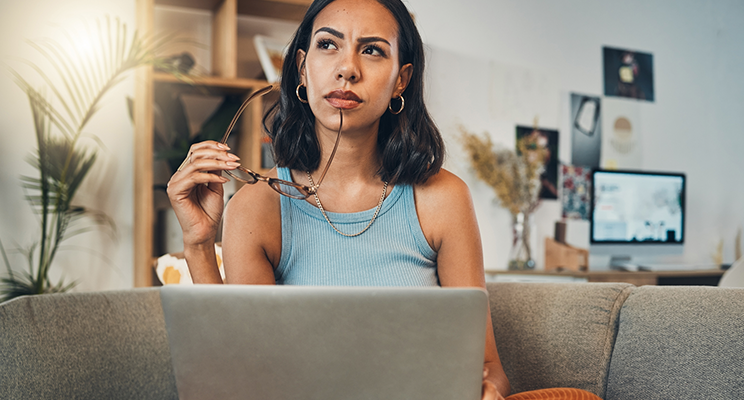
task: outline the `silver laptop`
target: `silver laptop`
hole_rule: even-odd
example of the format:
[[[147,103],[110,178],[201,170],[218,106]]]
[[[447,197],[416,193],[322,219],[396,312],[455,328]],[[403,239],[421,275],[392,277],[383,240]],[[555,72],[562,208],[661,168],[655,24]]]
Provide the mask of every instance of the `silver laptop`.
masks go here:
[[[162,288],[161,296],[179,399],[293,399],[404,399],[408,400],[465,399],[480,399],[486,326],[487,294],[484,290],[453,288],[369,288],[221,285],[170,285]]]

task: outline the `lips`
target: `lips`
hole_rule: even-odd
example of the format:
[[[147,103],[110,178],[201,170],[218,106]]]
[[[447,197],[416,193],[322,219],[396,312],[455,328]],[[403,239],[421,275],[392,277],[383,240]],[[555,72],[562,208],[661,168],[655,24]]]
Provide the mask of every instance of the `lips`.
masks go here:
[[[358,106],[363,102],[360,97],[351,91],[336,90],[329,93],[325,98],[333,107],[343,109],[349,109],[354,108]]]

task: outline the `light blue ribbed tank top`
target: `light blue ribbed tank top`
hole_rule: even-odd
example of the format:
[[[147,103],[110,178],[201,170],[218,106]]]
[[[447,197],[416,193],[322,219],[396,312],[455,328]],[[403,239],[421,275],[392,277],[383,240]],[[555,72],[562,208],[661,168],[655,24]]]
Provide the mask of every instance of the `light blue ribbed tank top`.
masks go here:
[[[281,258],[275,274],[277,284],[331,286],[439,286],[435,253],[430,247],[421,229],[417,216],[412,185],[395,185],[383,204],[376,220],[367,231],[356,237],[345,237],[334,231],[324,218],[319,209],[305,201],[281,196],[282,243]],[[326,212],[329,218],[339,230],[345,233],[355,233],[360,231],[368,224],[374,213],[375,209],[354,213],[340,213]],[[278,179],[291,180],[290,170],[278,167]]]

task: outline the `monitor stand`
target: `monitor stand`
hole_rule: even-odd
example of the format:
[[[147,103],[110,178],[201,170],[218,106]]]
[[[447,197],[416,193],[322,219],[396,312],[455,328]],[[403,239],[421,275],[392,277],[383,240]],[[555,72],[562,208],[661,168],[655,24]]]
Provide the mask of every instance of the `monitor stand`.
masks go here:
[[[614,255],[611,256],[609,265],[612,270],[634,271],[638,271],[638,266],[631,263],[631,256],[625,255]]]

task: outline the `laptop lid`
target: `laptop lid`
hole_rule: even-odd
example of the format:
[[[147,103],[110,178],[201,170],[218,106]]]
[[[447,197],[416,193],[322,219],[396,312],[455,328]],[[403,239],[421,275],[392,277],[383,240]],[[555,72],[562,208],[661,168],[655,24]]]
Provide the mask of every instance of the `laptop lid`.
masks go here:
[[[480,399],[486,326],[487,294],[484,290],[461,288],[374,288],[226,285],[170,285],[162,288],[161,296],[178,393],[181,400],[214,398],[227,399],[404,399],[408,400],[465,399]]]

